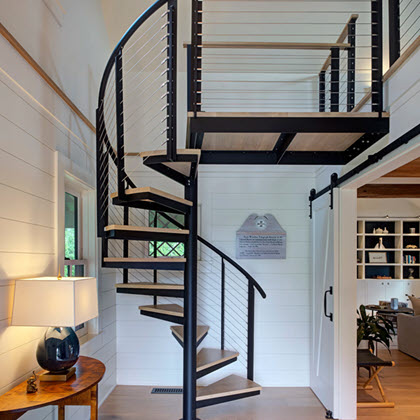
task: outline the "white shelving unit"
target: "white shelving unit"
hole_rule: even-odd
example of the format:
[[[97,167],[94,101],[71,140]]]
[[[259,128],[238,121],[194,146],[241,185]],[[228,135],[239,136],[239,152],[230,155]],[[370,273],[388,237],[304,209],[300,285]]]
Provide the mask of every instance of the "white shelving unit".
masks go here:
[[[376,304],[381,300],[389,300],[394,297],[402,301],[406,300],[406,294],[412,294],[420,296],[420,218],[399,219],[387,218],[360,218],[357,222],[357,268],[358,290],[358,304]],[[379,252],[386,253],[386,262],[370,262],[370,256]],[[374,234],[374,229],[387,227],[388,233]],[[409,255],[416,258],[415,263],[407,264],[405,258]],[[375,245],[379,242],[380,237],[386,249],[375,249]],[[407,248],[408,245],[416,245],[416,249]],[[416,233],[409,233],[414,228]],[[413,278],[409,279],[411,270]]]

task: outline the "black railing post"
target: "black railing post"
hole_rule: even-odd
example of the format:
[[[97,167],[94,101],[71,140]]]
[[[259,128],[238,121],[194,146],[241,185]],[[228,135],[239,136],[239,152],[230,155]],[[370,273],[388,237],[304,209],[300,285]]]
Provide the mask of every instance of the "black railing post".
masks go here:
[[[154,241],[153,244],[153,257],[156,258],[157,258],[158,253],[157,246],[157,241]],[[158,272],[155,268],[153,271],[153,282],[156,283],[158,282]],[[156,228],[157,228],[157,223],[158,213],[156,210],[154,214],[153,227]],[[154,296],[153,301],[154,301],[154,305],[157,305],[158,304],[158,300],[157,296]]]
[[[187,102],[187,111],[189,112],[193,110],[192,88],[192,48],[191,44],[188,44],[187,49]]]
[[[319,112],[325,112],[325,101],[326,97],[325,94],[326,82],[325,84],[326,77],[326,73],[323,69],[319,74]]]
[[[247,362],[247,378],[252,381],[254,377],[254,342],[255,310],[255,290],[251,281],[249,281],[248,284],[248,330],[247,345],[248,349]]]
[[[355,105],[355,81],[356,59],[356,23],[357,17],[352,17],[348,24],[348,43],[350,46],[347,51],[348,56],[347,83],[347,112],[351,112]]]
[[[188,238],[185,245],[186,264],[184,272],[184,353],[183,376],[183,420],[196,420],[196,372],[197,360],[196,356],[197,348],[197,248],[197,180],[191,176],[185,189],[185,199],[192,201],[193,205],[186,216],[186,227],[189,231]]]
[[[176,161],[177,141],[177,99],[176,101],[177,93],[177,0],[170,0],[168,4],[168,70],[167,77],[168,81],[167,114],[167,156],[170,161]]]
[[[225,348],[225,262],[223,258],[222,257],[221,264],[221,349],[224,350]]]
[[[122,50],[121,48],[115,58],[115,78],[116,100],[116,122],[117,144],[117,186],[119,199],[125,197],[125,165],[124,158],[125,154],[124,145],[124,118],[123,95],[123,73]]]
[[[127,240],[123,240],[123,255],[124,259],[129,257],[129,241]],[[129,207],[125,206],[123,212],[124,212],[123,217],[123,223],[125,226],[129,225]],[[123,269],[123,283],[128,283],[128,269]]]
[[[371,33],[371,49],[372,71],[371,75],[372,81],[372,112],[377,112],[381,114],[383,110],[383,84],[382,86],[383,68],[383,7],[382,0],[371,0],[371,27],[372,25]]]
[[[202,44],[202,0],[192,0],[192,30],[191,53],[192,58],[191,61],[192,89],[192,110],[196,116],[197,112],[201,111],[201,78],[202,56],[201,58],[202,50],[201,46]]]
[[[389,0],[389,62],[390,68],[400,56],[401,51],[400,40],[400,0]]]
[[[103,237],[105,232],[105,228],[108,224],[108,211],[109,189],[109,154],[102,137],[105,135],[103,117],[103,109],[98,108],[96,112],[96,125],[97,129],[96,138],[97,138],[96,145],[96,162],[97,202],[97,233],[99,237]],[[101,108],[103,108],[103,103],[101,103]]]
[[[337,47],[332,47],[331,50],[331,77],[330,108],[330,112],[339,112],[340,80],[340,49]]]

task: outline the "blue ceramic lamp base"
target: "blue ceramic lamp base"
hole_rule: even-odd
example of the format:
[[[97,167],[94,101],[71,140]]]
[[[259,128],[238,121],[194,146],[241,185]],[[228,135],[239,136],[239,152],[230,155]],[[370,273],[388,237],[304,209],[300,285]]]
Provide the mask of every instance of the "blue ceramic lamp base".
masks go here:
[[[68,327],[49,327],[39,342],[36,354],[37,360],[40,366],[49,372],[43,376],[42,380],[67,380],[75,371],[73,367],[79,358],[80,348],[78,337],[72,328]]]

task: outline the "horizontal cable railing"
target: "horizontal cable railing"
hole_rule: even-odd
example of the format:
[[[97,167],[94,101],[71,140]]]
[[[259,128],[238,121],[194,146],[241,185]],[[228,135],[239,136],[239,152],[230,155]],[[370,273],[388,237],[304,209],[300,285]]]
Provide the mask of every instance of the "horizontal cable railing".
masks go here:
[[[98,229],[99,235],[103,236],[104,227],[109,223],[110,200],[109,195],[116,192],[120,198],[124,196],[126,188],[135,187],[130,177],[144,161],[138,157],[135,162],[128,165],[126,157],[134,152],[166,149],[168,156],[173,159],[176,149],[176,50],[177,28],[177,0],[158,0],[136,20],[117,45],[107,63],[100,87],[97,114],[97,139]],[[117,182],[110,182],[113,177]]]
[[[400,51],[402,55],[410,46],[420,35],[420,0],[400,0],[399,6],[400,12]]]
[[[374,86],[373,100],[369,105],[373,111],[382,110],[381,85],[377,83],[382,70],[377,64],[381,57],[378,45],[382,43],[381,34],[377,33],[382,16],[376,9],[382,4],[381,0],[350,2],[345,4],[341,2],[315,3],[306,1],[304,7],[296,7],[297,3],[260,1],[261,2],[236,1],[234,10],[231,2],[205,0],[193,2],[193,25],[199,32],[198,36],[193,36],[190,51],[190,107],[190,111],[235,112],[310,112],[329,111],[350,112],[365,95],[367,90]]]

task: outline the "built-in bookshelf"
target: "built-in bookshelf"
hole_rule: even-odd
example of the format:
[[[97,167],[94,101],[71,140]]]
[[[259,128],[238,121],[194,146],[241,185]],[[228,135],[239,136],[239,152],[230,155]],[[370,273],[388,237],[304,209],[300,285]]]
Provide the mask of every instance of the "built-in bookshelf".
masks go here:
[[[420,280],[420,218],[404,219],[398,219],[386,218],[380,219],[365,218],[357,220],[357,278],[360,280]]]

